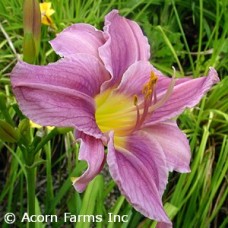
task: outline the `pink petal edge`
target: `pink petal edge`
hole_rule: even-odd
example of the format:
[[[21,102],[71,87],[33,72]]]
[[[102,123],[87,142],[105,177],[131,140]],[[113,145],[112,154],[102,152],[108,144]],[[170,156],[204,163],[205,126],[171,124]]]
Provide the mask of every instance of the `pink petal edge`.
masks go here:
[[[73,54],[82,53],[86,53],[94,56],[98,58],[98,48],[104,44],[105,40],[103,36],[103,32],[98,30],[94,27],[88,24],[79,23],[70,26],[58,34],[56,38],[51,41],[50,42],[50,43],[52,47],[55,51],[58,54],[65,57]]]
[[[99,48],[99,54],[106,68],[110,73],[112,77],[105,85],[103,89],[115,86],[119,84],[124,73],[128,68],[132,64],[137,61],[142,60],[148,60],[150,57],[150,47],[147,38],[143,34],[141,29],[137,23],[118,15],[118,10],[114,10],[107,14],[105,18],[104,34],[106,41],[104,45]]]
[[[87,170],[79,177],[74,180],[73,185],[75,189],[79,192],[83,192],[87,186],[90,181],[100,172],[103,167],[104,162],[105,160],[104,147],[102,141],[91,136],[86,135],[81,132],[78,132],[76,137],[80,140],[81,144],[80,142],[79,160],[83,160],[87,162],[88,166]]]

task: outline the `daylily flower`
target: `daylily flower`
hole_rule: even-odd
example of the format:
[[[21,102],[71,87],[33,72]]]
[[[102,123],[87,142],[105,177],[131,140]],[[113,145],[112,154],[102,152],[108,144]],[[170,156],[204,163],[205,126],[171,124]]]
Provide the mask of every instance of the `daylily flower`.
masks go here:
[[[42,24],[43,24],[47,25],[55,29],[55,26],[53,21],[51,17],[51,15],[55,13],[55,12],[51,7],[51,2],[44,2],[39,4],[40,6],[41,16],[41,20]]]
[[[106,159],[109,166],[110,174],[117,184],[121,192],[133,206],[137,210],[147,217],[171,225],[170,221],[163,208],[161,197],[167,184],[168,172],[175,170],[179,172],[190,172],[189,164],[191,155],[188,141],[185,134],[181,132],[173,118],[183,112],[185,108],[190,108],[196,105],[214,83],[220,81],[214,68],[210,68],[208,76],[195,79],[184,78],[180,79],[169,78],[153,67],[149,62],[150,54],[150,47],[138,24],[119,15],[117,10],[113,10],[105,18],[104,30],[100,31],[88,24],[75,24],[66,29],[50,42],[56,53],[63,57],[58,61],[45,66],[39,66],[31,65],[21,61],[17,63],[11,74],[13,90],[22,112],[35,122],[43,126],[76,127],[76,136],[81,142],[79,154],[79,159],[88,162],[88,167],[84,174],[78,178],[74,179],[73,185],[77,191],[82,192],[90,181],[100,172]],[[107,157],[104,151],[104,146],[107,146]]]

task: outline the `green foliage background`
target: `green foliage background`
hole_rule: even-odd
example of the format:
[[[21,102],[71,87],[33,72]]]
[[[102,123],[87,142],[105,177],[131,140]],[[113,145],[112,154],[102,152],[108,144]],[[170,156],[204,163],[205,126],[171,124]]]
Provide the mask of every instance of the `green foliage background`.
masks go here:
[[[61,0],[53,0],[52,5],[55,11],[53,18],[57,28],[56,32],[46,26],[42,26],[41,45],[36,64],[45,64],[56,61],[58,58],[52,50],[48,41],[54,38],[56,34],[71,24],[79,22],[89,23],[99,28],[103,27],[104,16],[112,9],[119,9],[120,14],[138,22],[147,36],[151,45],[152,63],[167,75],[172,75],[172,65],[177,69],[179,78],[185,75],[196,77],[206,74],[210,66],[215,67],[219,74],[221,82],[213,88],[195,109],[187,110],[179,117],[179,126],[188,136],[192,150],[191,173],[187,174],[171,173],[163,201],[168,214],[172,220],[175,227],[219,227],[224,228],[228,226],[228,181],[227,177],[228,163],[228,37],[228,2],[224,0],[193,0],[189,1],[179,0],[129,0],[105,1]],[[31,150],[37,150],[35,167],[36,179],[36,196],[35,210],[37,214],[57,214],[60,218],[65,211],[74,214],[103,215],[104,221],[100,223],[95,223],[94,227],[155,227],[155,223],[135,211],[119,193],[106,170],[91,182],[85,193],[81,194],[75,192],[71,185],[71,177],[78,176],[86,167],[84,163],[78,161],[78,145],[75,141],[72,131],[68,130],[63,134],[56,129],[50,130],[43,128],[38,130],[29,127],[28,123],[20,111],[12,93],[9,74],[16,61],[16,55],[22,55],[23,33],[23,1],[17,0],[0,0],[0,129],[8,128],[8,136],[1,135],[0,142],[0,221],[1,227],[9,227],[3,220],[5,212],[14,212],[19,219],[27,211],[26,176],[26,168],[23,161],[22,150],[17,143],[17,131],[23,132]],[[109,212],[121,215],[129,215],[129,223],[107,223],[107,216]],[[91,227],[90,223],[79,223],[73,224],[67,224],[67,227]],[[66,227],[61,219],[56,223],[52,223],[50,227]],[[14,227],[25,227],[25,225],[17,221]],[[45,227],[44,223],[37,223],[34,227]],[[4,139],[10,137],[11,141]]]

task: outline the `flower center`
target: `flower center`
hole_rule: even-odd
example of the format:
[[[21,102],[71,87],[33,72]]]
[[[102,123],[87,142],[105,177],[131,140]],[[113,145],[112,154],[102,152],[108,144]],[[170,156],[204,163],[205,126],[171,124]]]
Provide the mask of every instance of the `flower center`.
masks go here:
[[[123,136],[127,135],[134,125],[136,120],[136,114],[134,105],[132,99],[131,99],[125,95],[122,94],[112,93],[112,90],[106,90],[106,91],[96,96],[95,100],[96,104],[96,112],[95,114],[96,122],[101,131],[105,133],[111,130],[113,130],[114,131],[116,136]]]
[[[145,119],[149,111],[149,107],[154,103],[156,103],[157,98],[156,97],[156,93],[155,88],[158,78],[152,70],[149,81],[143,86],[142,93],[144,97],[143,101],[139,104],[138,103],[138,98],[136,94],[134,97],[134,104],[136,107],[137,113],[137,117],[136,124],[134,128],[134,130],[136,130],[141,126]]]
[[[145,83],[142,89],[141,94],[135,95],[131,97],[124,94],[116,93],[111,89],[107,90],[100,94],[95,97],[96,109],[95,118],[98,126],[100,130],[104,133],[111,131],[114,131],[114,141],[115,145],[123,147],[125,144],[125,136],[129,135],[134,131],[139,129],[142,125],[146,118],[148,114],[152,114],[154,110],[160,107],[166,102],[170,95],[172,91],[174,84],[174,79],[172,79],[166,93],[157,101],[156,92],[155,88],[158,78],[152,71],[150,77],[147,83]]]

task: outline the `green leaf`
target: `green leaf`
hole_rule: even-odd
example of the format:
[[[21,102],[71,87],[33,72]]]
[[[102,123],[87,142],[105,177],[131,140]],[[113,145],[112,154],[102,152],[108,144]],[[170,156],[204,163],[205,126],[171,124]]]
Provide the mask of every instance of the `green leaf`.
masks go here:
[[[82,205],[80,212],[80,215],[84,216],[86,215],[91,216],[95,216],[94,213],[95,209],[96,201],[99,200],[99,192],[103,191],[103,177],[100,175],[98,175],[91,181],[86,190],[83,198]],[[77,228],[88,228],[92,227],[90,226],[92,219],[85,219],[88,221],[78,222],[77,223]]]
[[[0,139],[5,142],[9,142],[14,143],[18,141],[19,139],[19,133],[16,129],[6,122],[2,120],[0,120]]]

